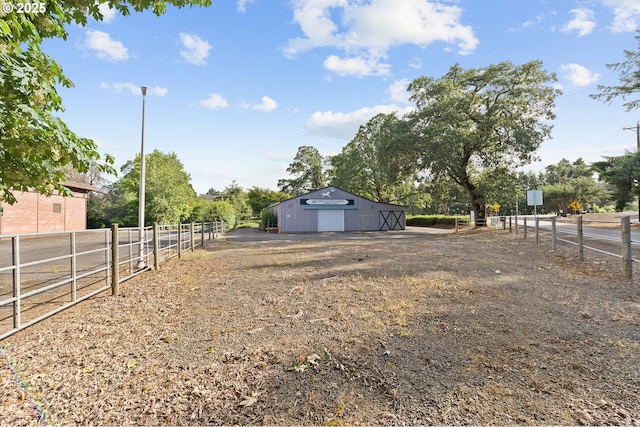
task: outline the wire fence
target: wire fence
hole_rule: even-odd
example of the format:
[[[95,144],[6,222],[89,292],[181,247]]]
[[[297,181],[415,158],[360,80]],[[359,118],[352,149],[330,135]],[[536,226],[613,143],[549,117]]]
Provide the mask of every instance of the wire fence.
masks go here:
[[[203,245],[205,240],[216,238],[224,233],[224,222],[167,225],[139,228],[120,228],[116,225],[108,229],[0,236],[0,340],[91,297],[109,290],[115,295],[119,292],[119,284],[152,268],[159,268],[160,263]]]
[[[575,248],[579,261],[585,261],[585,251],[602,254],[619,260],[623,280],[633,280],[633,267],[640,264],[640,222],[632,222],[630,216],[621,217],[619,221],[585,220],[581,215],[571,219],[559,219],[555,216],[504,216],[502,217],[492,217],[492,225],[499,229],[504,229],[517,236],[521,234],[524,240],[535,239],[535,244],[541,244],[543,240],[548,241],[552,251],[556,251],[559,244]]]

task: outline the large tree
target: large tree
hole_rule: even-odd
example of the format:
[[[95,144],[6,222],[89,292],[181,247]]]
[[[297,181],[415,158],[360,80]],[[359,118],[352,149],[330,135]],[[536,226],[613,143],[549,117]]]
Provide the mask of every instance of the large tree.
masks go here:
[[[345,146],[340,153],[330,158],[332,184],[378,202],[390,203],[405,202],[413,191],[405,185],[414,175],[404,175],[402,168],[396,160],[400,159],[398,148],[402,145],[398,142],[409,136],[407,123],[398,119],[395,114],[379,114],[370,119],[365,125],[361,126],[354,139]]]
[[[458,65],[453,66],[442,78],[420,77],[412,82],[407,89],[412,93],[411,98],[418,108],[408,116],[416,137],[412,148],[415,153],[417,167],[431,170],[434,175],[445,175],[466,191],[476,218],[480,224],[484,223],[486,198],[479,187],[478,176],[474,176],[473,171],[487,171],[502,169],[512,169],[533,162],[537,150],[545,139],[550,138],[551,126],[548,121],[555,118],[554,107],[556,98],[561,92],[553,87],[557,77],[543,70],[541,61],[533,61],[516,67],[511,62],[503,62],[483,68],[464,70]]]
[[[300,146],[294,159],[287,169],[288,173],[294,176],[294,178],[288,179],[280,179],[278,182],[278,188],[283,192],[296,196],[306,193],[315,189],[318,189],[326,186],[327,180],[325,169],[324,159],[316,148],[311,146]]]
[[[15,202],[14,191],[25,191],[30,189],[49,195],[56,191],[69,195],[69,190],[61,184],[65,181],[65,167],[69,165],[82,174],[97,166],[103,172],[116,173],[112,166],[113,160],[109,155],[102,159],[93,140],[77,136],[57,115],[64,108],[55,86],[69,87],[73,85],[53,58],[42,52],[41,45],[44,38],[67,38],[65,26],[76,24],[85,26],[90,18],[100,21],[103,17],[95,0],[47,0],[37,4],[32,13],[23,13],[0,11],[0,200],[11,204]],[[109,0],[101,3],[117,10],[124,15],[128,15],[131,9],[138,11],[150,9],[157,15],[164,13],[167,4],[162,0]],[[175,0],[170,3],[178,7],[189,5],[209,5],[211,0]],[[2,2],[3,5],[16,2]]]

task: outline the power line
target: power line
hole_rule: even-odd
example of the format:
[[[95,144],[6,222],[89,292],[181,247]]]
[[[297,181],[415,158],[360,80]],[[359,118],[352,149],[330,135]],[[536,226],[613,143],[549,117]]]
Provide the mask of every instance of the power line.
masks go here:
[[[637,122],[636,126],[634,127],[625,127],[622,129],[627,130],[635,130],[636,132],[636,137],[637,151],[640,152],[640,122]]]

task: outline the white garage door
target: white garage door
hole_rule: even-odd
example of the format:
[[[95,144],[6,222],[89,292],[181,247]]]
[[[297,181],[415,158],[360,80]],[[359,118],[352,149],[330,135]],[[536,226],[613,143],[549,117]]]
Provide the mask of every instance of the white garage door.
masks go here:
[[[329,231],[344,231],[344,210],[335,210],[332,209],[328,210],[318,210],[318,232]]]

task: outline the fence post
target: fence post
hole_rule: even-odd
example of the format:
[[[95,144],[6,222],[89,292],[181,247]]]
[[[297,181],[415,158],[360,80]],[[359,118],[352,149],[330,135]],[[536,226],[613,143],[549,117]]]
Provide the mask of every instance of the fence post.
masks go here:
[[[459,223],[458,218],[455,218],[455,232],[457,233],[459,230]]]
[[[527,217],[524,217],[523,220],[523,231],[525,241],[527,238]]]
[[[158,223],[154,221],[153,228],[153,241],[154,263],[154,269],[158,271],[160,263],[159,238],[159,230]]]
[[[536,244],[539,244],[539,217],[536,216],[535,219],[535,230]]]
[[[195,233],[194,224],[192,221],[189,226],[190,228],[190,243],[191,251],[193,252],[195,249]]]
[[[552,217],[551,219],[552,227],[552,251],[556,251],[556,243],[557,245],[556,238],[557,234],[556,222],[557,218],[556,217]]]
[[[14,329],[18,329],[21,324],[21,301],[22,303],[21,294],[21,270],[20,263],[21,265],[20,252],[20,237],[15,235],[12,239],[12,263],[14,267],[12,276],[13,286],[13,295],[16,299],[13,305],[13,325]]]
[[[118,228],[118,224],[113,224],[111,231],[111,266],[112,270],[111,275],[112,282],[111,284],[112,292],[112,296],[117,296],[119,292],[119,247]]]
[[[515,219],[515,233],[517,237],[518,234],[518,217],[516,214]]]
[[[621,219],[621,230],[622,252],[622,268],[623,278],[626,280],[631,280],[633,273],[633,264],[631,246],[631,233],[630,216],[626,216]]]
[[[178,258],[180,259],[182,255],[182,224],[180,223],[179,222],[178,227],[177,242]]]
[[[203,249],[205,245],[205,223],[204,220],[201,224],[201,245]]]
[[[77,298],[77,272],[76,243],[76,233],[72,231],[70,234],[70,264],[71,286],[71,302],[76,302]]]
[[[513,232],[512,227],[512,218],[513,218],[510,214],[509,219],[509,230],[510,234]]]
[[[583,224],[583,217],[578,215],[577,220],[577,228],[578,250],[579,261],[584,261],[584,247]]]

